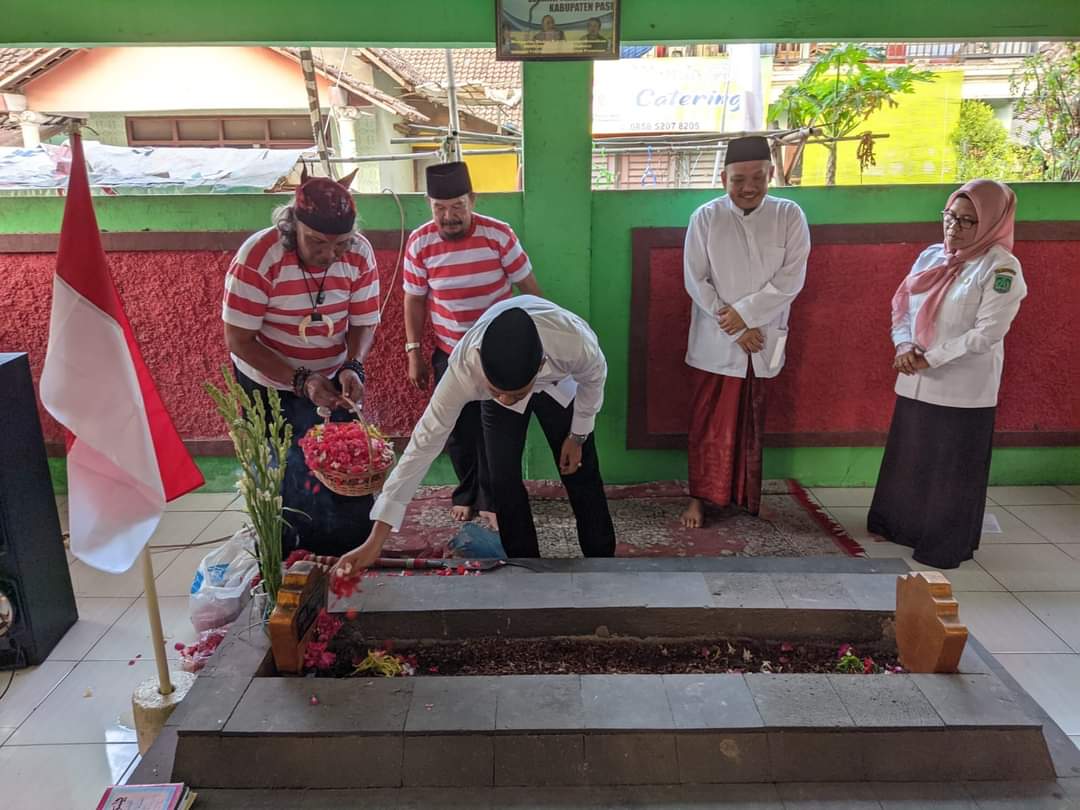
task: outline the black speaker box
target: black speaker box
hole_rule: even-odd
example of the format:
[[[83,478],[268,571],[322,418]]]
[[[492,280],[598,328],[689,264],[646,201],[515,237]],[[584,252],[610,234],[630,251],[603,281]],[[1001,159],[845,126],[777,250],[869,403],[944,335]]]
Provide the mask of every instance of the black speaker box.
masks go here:
[[[78,616],[51,480],[27,354],[0,354],[0,670],[39,664],[44,661]]]

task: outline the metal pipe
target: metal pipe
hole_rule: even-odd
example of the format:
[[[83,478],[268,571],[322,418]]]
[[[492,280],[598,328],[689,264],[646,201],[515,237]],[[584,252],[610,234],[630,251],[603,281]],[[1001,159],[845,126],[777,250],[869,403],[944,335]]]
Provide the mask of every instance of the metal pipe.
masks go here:
[[[468,131],[461,131],[458,134],[461,139],[466,141],[471,139],[510,143],[519,143],[521,140],[521,136],[497,134],[495,133],[483,133]],[[442,135],[446,136],[449,132],[448,127],[443,127],[415,124],[411,123],[406,126],[412,131]]]
[[[631,146],[614,148],[602,147],[595,148],[594,151],[598,153],[602,151],[605,154],[624,154],[653,152],[653,154],[706,153],[720,150],[718,145],[710,146],[691,146],[687,147],[677,146],[643,146],[637,147]]]
[[[479,143],[477,144],[489,143],[503,145],[516,145],[520,144],[520,139],[508,138],[494,138],[490,139],[461,134],[458,140],[461,143]],[[447,137],[446,135],[439,136],[434,133],[430,135],[408,136],[395,137],[390,139],[390,144],[405,144],[428,143]]]
[[[332,163],[349,163],[372,162],[411,160],[434,157],[439,157],[442,153],[437,150],[432,151],[403,153],[384,155],[355,156],[349,157],[332,157],[328,159]]]
[[[300,48],[300,63],[302,68],[309,109],[309,115],[318,156],[323,169],[327,176],[331,176],[329,154],[323,134],[323,122],[312,52],[310,48]]]
[[[862,135],[851,136],[829,139],[827,138],[811,140],[807,140],[806,142],[812,144],[821,144],[851,141],[858,141],[862,140]],[[888,134],[873,134],[873,140],[887,139],[891,136]]]
[[[438,150],[421,152],[401,153],[385,155],[374,155],[343,157],[329,157],[329,163],[352,163],[415,160],[442,156],[442,152]],[[519,154],[522,150],[517,147],[507,147],[507,148],[464,150],[461,154],[474,155]]]
[[[459,139],[459,134],[460,125],[456,95],[456,85],[452,57],[453,53],[452,49],[446,48],[445,53],[448,86],[447,90],[449,119],[448,124],[450,131],[446,144],[448,151],[447,157],[455,161],[461,161],[461,149]]]
[[[651,143],[662,142],[671,142],[676,143],[695,140],[726,141],[744,137],[762,137],[785,140],[792,139],[796,141],[801,138],[821,134],[820,128],[799,128],[784,130],[748,131],[729,133],[710,131],[704,131],[688,133],[628,136],[613,137],[601,139],[605,143],[634,143],[647,141]]]

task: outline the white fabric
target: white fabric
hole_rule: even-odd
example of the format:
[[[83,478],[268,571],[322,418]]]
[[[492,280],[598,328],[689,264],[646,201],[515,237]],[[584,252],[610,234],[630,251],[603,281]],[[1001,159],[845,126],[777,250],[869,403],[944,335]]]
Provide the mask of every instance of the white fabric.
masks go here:
[[[570,431],[577,434],[590,434],[594,428],[596,415],[602,405],[607,366],[596,336],[584,320],[548,301],[534,296],[523,295],[493,305],[464,336],[449,357],[447,371],[436,388],[429,404],[413,431],[409,444],[389,477],[371,512],[371,519],[389,523],[395,531],[400,528],[407,507],[430,466],[441,451],[462,410],[468,402],[492,400],[482,369],[479,351],[487,325],[505,309],[521,307],[534,319],[543,345],[545,359],[532,391],[547,394],[564,407],[573,402],[575,408]],[[510,409],[523,413],[528,401],[527,397]]]
[[[932,404],[955,407],[991,407],[996,405],[1004,362],[1004,339],[1027,291],[1019,261],[1009,252],[996,245],[981,257],[966,264],[950,287],[938,312],[933,343],[926,352],[926,360],[932,367],[912,375],[898,374],[895,391],[898,395]],[[894,346],[915,342],[912,333],[916,317],[927,293],[910,295],[907,318],[892,331]],[[936,244],[926,249],[915,262],[909,275],[917,275],[945,262],[944,245]],[[1011,277],[1010,289],[1006,292],[994,291],[995,278],[999,275]]]
[[[762,329],[766,340],[765,349],[752,355],[755,376],[768,379],[777,375],[783,367],[790,305],[803,287],[811,241],[806,218],[797,203],[767,195],[759,207],[747,215],[725,195],[698,208],[689,221],[684,250],[684,285],[693,302],[686,364],[703,371],[737,377],[747,376],[747,353],[735,342],[739,336],[725,334],[716,318],[723,306],[733,306],[748,326]]]
[[[90,184],[94,193],[135,194],[258,193],[270,190],[291,173],[305,149],[220,148],[216,147],[121,147],[105,145],[95,141],[86,141],[84,145]],[[69,178],[71,153],[68,145],[41,144],[31,148],[0,148],[0,191],[16,191],[66,190]]]
[[[74,555],[95,568],[118,574],[131,567],[155,530],[165,507],[164,491],[136,371],[121,326],[56,275],[54,284],[49,342],[40,384],[40,396],[47,411],[78,438],[67,457],[71,550]]]

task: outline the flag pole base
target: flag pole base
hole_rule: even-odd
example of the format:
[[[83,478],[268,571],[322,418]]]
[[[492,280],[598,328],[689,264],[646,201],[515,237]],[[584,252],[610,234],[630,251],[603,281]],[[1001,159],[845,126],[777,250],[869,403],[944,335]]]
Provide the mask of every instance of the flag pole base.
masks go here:
[[[169,676],[174,689],[167,696],[160,693],[158,678],[151,678],[139,684],[133,693],[132,700],[133,713],[140,755],[145,755],[164,727],[175,708],[186,695],[196,680],[196,674],[182,671],[170,671]]]

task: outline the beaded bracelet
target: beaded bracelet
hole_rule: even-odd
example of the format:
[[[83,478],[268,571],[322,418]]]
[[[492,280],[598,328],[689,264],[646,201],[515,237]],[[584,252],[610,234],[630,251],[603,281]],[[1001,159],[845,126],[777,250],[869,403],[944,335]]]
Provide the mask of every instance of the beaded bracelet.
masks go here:
[[[306,367],[300,366],[294,372],[292,383],[293,393],[298,397],[305,397],[304,389],[307,379],[311,376],[312,371]]]
[[[366,376],[363,363],[354,359],[350,359],[344,363],[341,370],[350,370],[357,374],[361,383],[362,384],[366,384]]]

